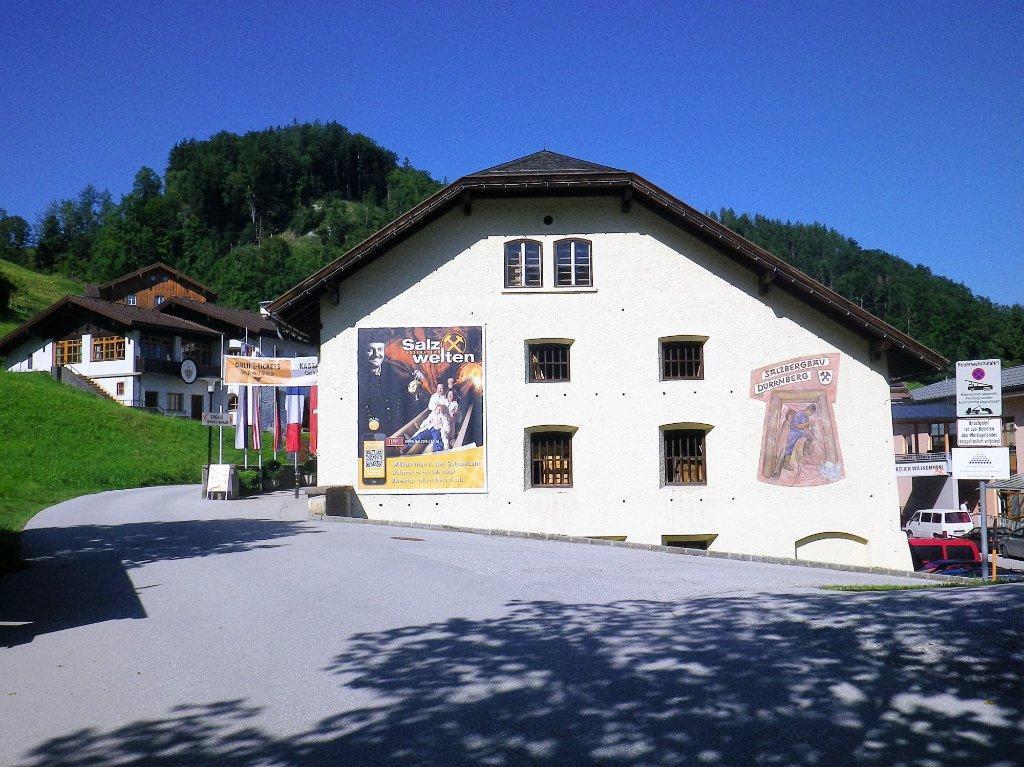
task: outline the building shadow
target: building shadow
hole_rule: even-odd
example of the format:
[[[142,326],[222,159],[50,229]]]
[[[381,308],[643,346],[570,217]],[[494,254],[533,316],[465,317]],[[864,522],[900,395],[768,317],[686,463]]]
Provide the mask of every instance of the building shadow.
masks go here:
[[[240,699],[180,708],[157,720],[139,721],[111,731],[84,730],[42,743],[26,755],[26,766],[74,767],[109,762],[120,764],[429,765],[755,765],[879,765],[1016,764],[1024,744],[1024,706],[1018,685],[1024,665],[1020,590],[1012,586],[966,592],[717,597],[686,602],[622,601],[608,604],[512,603],[500,618],[456,619],[353,636],[323,671],[337,676],[342,689],[373,697],[364,708],[342,710],[294,736],[279,737],[259,728],[261,709]]]
[[[24,530],[21,545],[27,566],[0,579],[0,624],[0,643],[0,647],[24,644],[43,634],[110,620],[146,618],[145,612],[127,570],[152,562],[229,554],[280,546],[284,538],[318,531],[298,522],[241,519],[130,523],[115,525],[85,525]]]

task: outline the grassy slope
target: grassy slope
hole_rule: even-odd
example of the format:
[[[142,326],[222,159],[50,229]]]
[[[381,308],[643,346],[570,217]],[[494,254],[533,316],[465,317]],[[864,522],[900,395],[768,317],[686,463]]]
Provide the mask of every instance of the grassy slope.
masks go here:
[[[45,374],[9,373],[0,371],[0,558],[0,573],[16,561],[15,535],[34,514],[47,506],[84,494],[113,489],[200,481],[202,466],[206,462],[207,430],[196,422],[153,415],[128,408],[58,383]],[[225,431],[225,461],[241,460],[233,448],[228,449],[229,433]]]
[[[15,286],[15,292],[12,298],[11,312],[0,313],[0,337],[5,335],[31,316],[68,294],[82,294],[82,283],[62,276],[42,274],[4,260],[0,258],[0,273],[7,277]]]

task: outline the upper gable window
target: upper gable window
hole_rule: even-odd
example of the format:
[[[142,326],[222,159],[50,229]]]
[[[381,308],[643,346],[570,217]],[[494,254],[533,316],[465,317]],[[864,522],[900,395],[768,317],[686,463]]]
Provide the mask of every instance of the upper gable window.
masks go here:
[[[136,294],[130,294],[126,296],[125,301],[127,305],[132,306],[137,305],[137,298]]]
[[[540,243],[533,240],[512,240],[505,244],[504,256],[505,288],[530,287],[542,287],[542,247]]]
[[[157,306],[161,305],[164,301],[165,300],[164,296],[160,295],[156,295],[154,300],[154,304]]]
[[[566,239],[555,242],[555,285],[561,287],[592,287],[592,257],[590,241],[579,239]]]

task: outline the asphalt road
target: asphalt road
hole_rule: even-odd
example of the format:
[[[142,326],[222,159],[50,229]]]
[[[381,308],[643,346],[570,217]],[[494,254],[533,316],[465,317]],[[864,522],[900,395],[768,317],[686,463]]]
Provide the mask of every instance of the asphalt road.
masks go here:
[[[893,581],[867,575],[562,543],[305,520],[304,503],[282,496],[227,503],[199,501],[196,487],[122,491],[81,498],[48,509],[33,520],[23,538],[33,567],[0,579],[0,764],[57,767],[93,765],[393,765],[636,764],[754,765],[1016,765],[1023,754],[1024,587],[855,594],[820,591],[818,585]]]

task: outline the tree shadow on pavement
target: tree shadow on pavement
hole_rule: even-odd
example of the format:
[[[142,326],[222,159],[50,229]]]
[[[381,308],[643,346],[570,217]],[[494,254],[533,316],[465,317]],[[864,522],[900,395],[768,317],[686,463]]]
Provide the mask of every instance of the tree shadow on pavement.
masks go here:
[[[1024,660],[1021,611],[1024,591],[1012,586],[965,592],[715,597],[682,602],[621,601],[609,604],[513,603],[501,618],[459,619],[354,636],[324,671],[338,676],[343,690],[373,697],[373,704],[342,710],[292,737],[275,737],[259,729],[260,710],[239,700],[176,711],[167,719],[137,722],[110,732],[85,730],[43,743],[26,756],[32,766],[77,767],[94,764],[349,765],[637,765],[810,765],[869,764],[874,765],[1017,764],[1024,744],[1024,703],[1019,692]]]
[[[0,648],[24,644],[42,634],[110,620],[147,617],[127,570],[152,562],[237,553],[282,545],[273,541],[316,531],[297,522],[241,519],[130,523],[115,525],[88,525],[32,529],[22,532],[22,549],[28,566],[5,576],[0,582],[0,621],[21,625],[0,626]]]

